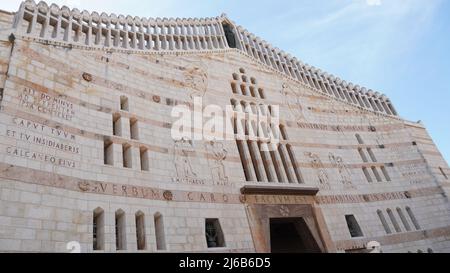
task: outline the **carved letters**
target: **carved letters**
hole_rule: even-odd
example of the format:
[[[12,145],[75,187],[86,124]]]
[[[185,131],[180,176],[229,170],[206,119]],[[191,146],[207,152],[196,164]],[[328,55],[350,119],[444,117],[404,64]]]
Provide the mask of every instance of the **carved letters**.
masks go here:
[[[175,141],[174,148],[174,162],[177,178],[174,179],[175,182],[180,182],[190,184],[195,184],[204,185],[205,181],[202,179],[198,179],[198,175],[193,169],[190,160],[191,160],[189,154],[195,152],[191,141],[184,139]]]
[[[30,150],[16,147],[15,147],[10,146],[6,148],[6,154],[14,156],[29,159],[42,161],[44,162],[48,162],[54,165],[71,168],[75,168],[75,162],[71,160],[64,159],[59,157],[43,153],[31,151]]]
[[[414,164],[410,165],[401,165],[397,167],[399,171],[403,178],[407,179],[412,184],[419,184],[421,183],[428,178],[429,178],[430,175],[425,165],[423,164]]]
[[[74,109],[74,105],[72,103],[60,98],[51,96],[47,94],[34,90],[30,88],[24,88],[22,92],[19,96],[20,101],[20,105],[25,108],[52,116],[71,121],[75,114]]]
[[[71,143],[76,140],[76,136],[65,131],[47,126],[42,124],[26,120],[15,116],[12,120],[13,124],[16,125],[17,129],[12,126],[0,133],[7,137],[32,144],[37,147],[49,148],[69,154],[74,155],[79,155],[81,150],[79,146]],[[43,152],[35,152],[28,149],[15,146],[11,146],[6,149],[7,154],[28,159],[51,163],[51,164],[64,167],[75,168],[75,161],[62,158]],[[49,138],[47,135],[53,136]]]

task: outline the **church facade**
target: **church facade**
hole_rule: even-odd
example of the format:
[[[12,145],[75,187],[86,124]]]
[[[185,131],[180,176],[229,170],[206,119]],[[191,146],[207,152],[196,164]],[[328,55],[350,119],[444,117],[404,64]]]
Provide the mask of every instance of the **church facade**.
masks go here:
[[[25,0],[16,13],[0,11],[0,252],[260,252],[364,252],[369,242],[379,242],[382,252],[450,252],[450,169],[423,124],[401,119],[390,99],[377,92],[349,83],[298,60],[245,30],[225,16],[197,19],[150,19],[77,10]]]

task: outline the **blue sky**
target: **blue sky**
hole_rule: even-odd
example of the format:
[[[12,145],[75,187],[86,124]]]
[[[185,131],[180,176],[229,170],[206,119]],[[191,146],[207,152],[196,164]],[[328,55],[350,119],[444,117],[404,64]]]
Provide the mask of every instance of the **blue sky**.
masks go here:
[[[308,63],[347,80],[386,94],[391,98],[401,116],[412,121],[422,120],[449,163],[450,156],[450,128],[448,119],[450,115],[450,18],[450,1],[446,0],[269,0],[250,1],[234,0],[78,0],[54,1],[53,2],[83,9],[110,12],[149,17],[213,17],[225,13],[238,24],[287,52]],[[1,0],[0,9],[15,11],[19,5],[20,0]]]

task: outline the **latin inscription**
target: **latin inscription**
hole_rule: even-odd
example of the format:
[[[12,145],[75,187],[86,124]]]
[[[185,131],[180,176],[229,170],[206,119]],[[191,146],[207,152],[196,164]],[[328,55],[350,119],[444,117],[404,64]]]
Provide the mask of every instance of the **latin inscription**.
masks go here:
[[[426,167],[422,164],[412,164],[414,165],[409,165],[399,166],[398,168],[403,178],[409,180],[411,184],[419,184],[423,182],[424,180],[430,176],[428,172]]]
[[[408,199],[404,192],[393,192],[391,193],[368,194],[360,195],[339,195],[323,196],[319,196],[315,197],[316,201],[320,204],[334,204],[339,203],[337,204],[354,203],[375,202],[391,200]]]
[[[31,150],[15,147],[10,146],[6,148],[6,153],[9,155],[34,160],[51,163],[51,164],[59,166],[71,168],[75,168],[75,162],[71,160],[67,160],[59,157],[43,153],[30,151]]]
[[[175,193],[158,189],[144,187],[114,184],[98,182],[80,181],[78,184],[78,188],[83,192],[99,194],[107,194],[116,196],[140,198],[146,199],[167,201],[190,202],[219,203],[239,203],[238,199],[228,194],[205,193],[199,192],[183,192]],[[169,193],[170,198],[167,197]]]
[[[309,204],[314,202],[314,197],[300,196],[293,196],[271,195],[247,195],[246,198],[245,202],[251,204]]]
[[[298,126],[299,128],[308,129],[322,130],[341,131],[345,130],[346,131],[368,131],[368,128],[364,126],[335,126],[322,124],[304,123],[300,123],[299,121]]]
[[[20,101],[20,105],[25,108],[30,109],[34,111],[42,113],[47,114],[53,117],[56,117],[70,121],[71,121],[75,114],[74,109],[74,104],[63,99],[46,94],[30,88],[24,88],[22,92],[19,96]]]
[[[20,118],[15,117],[14,119],[13,117],[13,123],[19,127],[29,130],[32,130],[52,135],[59,138],[67,140],[74,141],[76,140],[76,136],[63,130],[58,129],[54,128],[38,123],[27,120]]]
[[[67,144],[61,143],[63,142],[53,140],[48,138],[31,133],[21,132],[23,131],[9,130],[10,129],[6,130],[6,136],[12,138],[14,138],[18,140],[25,141],[34,144],[52,148],[58,150],[71,153],[78,154],[80,153],[80,148]]]

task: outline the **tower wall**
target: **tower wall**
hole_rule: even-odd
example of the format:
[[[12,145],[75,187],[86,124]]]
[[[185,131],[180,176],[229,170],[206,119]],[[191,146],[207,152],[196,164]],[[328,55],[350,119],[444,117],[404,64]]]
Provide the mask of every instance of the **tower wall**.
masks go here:
[[[422,125],[410,123],[396,116],[346,102],[264,65],[239,49],[169,51],[155,52],[90,46],[32,36],[12,28],[2,28],[0,46],[1,79],[4,87],[0,115],[0,251],[66,252],[68,242],[78,241],[83,252],[138,251],[136,215],[144,215],[146,251],[187,252],[191,251],[262,252],[270,250],[265,228],[270,217],[303,217],[322,251],[339,252],[361,251],[370,240],[379,241],[384,252],[450,251],[450,218],[448,202],[448,166]],[[171,113],[181,105],[201,113],[194,105],[196,99],[202,101],[203,107],[215,105],[222,109],[232,105],[280,106],[279,120],[284,132],[279,150],[267,154],[253,147],[263,140],[245,143],[240,149],[234,138],[214,141],[204,139],[174,140],[170,132],[177,120]],[[208,248],[205,219],[218,219],[225,244],[218,248]],[[126,217],[122,228],[126,238],[124,250],[116,250],[116,212]],[[352,215],[359,226],[360,234],[350,232],[347,217]],[[103,235],[93,221],[100,210],[103,214]],[[94,239],[102,236],[102,250],[94,250]],[[255,186],[266,188],[265,193],[255,191]],[[0,17],[13,20],[12,15],[3,13]],[[236,106],[234,115],[242,111]],[[7,39],[12,32],[15,39]],[[245,192],[246,186],[254,191]]]

